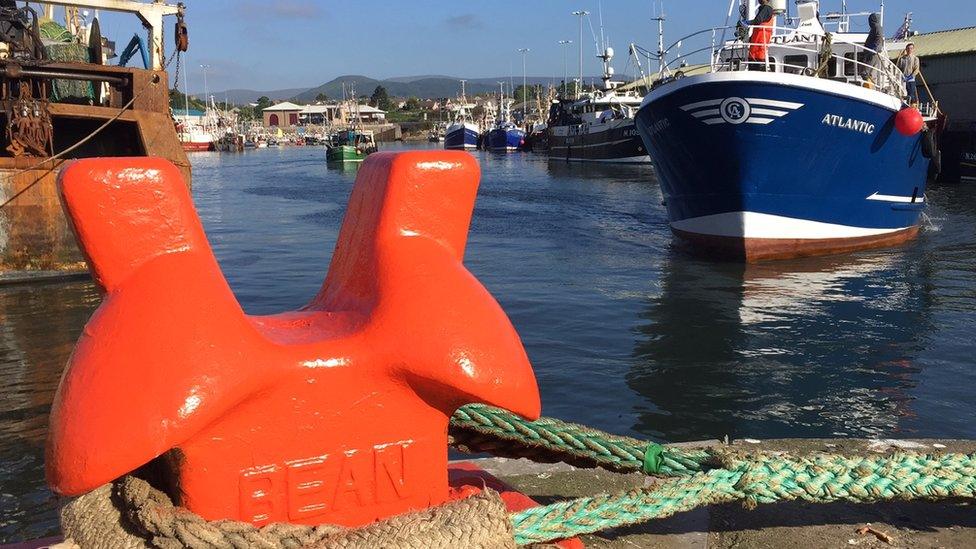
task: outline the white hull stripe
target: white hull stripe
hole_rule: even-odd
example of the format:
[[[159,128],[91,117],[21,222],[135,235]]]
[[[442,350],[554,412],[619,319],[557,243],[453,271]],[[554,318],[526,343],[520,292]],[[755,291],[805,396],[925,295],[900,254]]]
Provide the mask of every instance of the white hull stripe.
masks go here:
[[[803,104],[790,102],[757,98],[745,98],[751,105],[772,107],[791,110],[795,110],[803,106]]]
[[[671,222],[671,227],[685,232],[704,235],[743,238],[768,239],[826,239],[853,238],[893,233],[910,227],[889,229],[867,228],[828,223],[755,212],[730,212],[687,219]]]
[[[865,198],[868,200],[903,203],[924,203],[924,196],[920,197],[915,197],[915,199],[911,196],[886,195],[877,193],[875,193]]]
[[[586,127],[586,132],[581,134],[577,133],[570,135],[569,130],[570,126],[554,126],[552,129],[553,135],[560,137],[569,137],[581,135],[592,135],[623,128],[634,125],[634,119],[618,119],[603,123],[597,123],[591,124]]]
[[[710,100],[698,102],[683,106],[681,109],[685,111],[688,111],[706,107],[718,106],[722,103],[723,99],[718,99],[716,100]],[[718,110],[716,109],[714,114],[718,114]]]
[[[555,145],[551,146],[551,149],[567,149],[565,148],[580,149],[614,145],[631,142],[635,139],[633,138],[628,138],[619,140],[583,145]]]
[[[757,108],[753,108],[751,111],[753,115],[780,117],[787,115],[789,111],[776,110],[772,109]]]

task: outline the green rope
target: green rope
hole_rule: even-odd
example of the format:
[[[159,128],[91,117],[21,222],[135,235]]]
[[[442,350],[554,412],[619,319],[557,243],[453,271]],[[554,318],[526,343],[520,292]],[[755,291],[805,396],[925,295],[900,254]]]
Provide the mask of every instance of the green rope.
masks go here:
[[[591,428],[550,418],[542,418],[536,421],[525,420],[509,412],[486,405],[468,405],[459,409],[451,419],[452,445],[463,451],[475,453],[485,452],[507,457],[526,457],[539,461],[561,461],[582,467],[598,467],[617,472],[643,472],[667,476],[687,475],[702,471],[702,464],[711,456],[703,450],[682,450],[622,436],[613,435]]]
[[[729,449],[685,450],[612,434],[546,417],[531,422],[500,409],[482,405],[470,405],[460,408],[451,419],[452,444],[463,451],[485,452],[512,457],[528,457],[537,461],[561,461],[580,466],[676,477],[647,488],[638,488],[623,493],[580,498],[524,510],[511,515],[518,544],[542,543],[648,521],[704,506],[740,501],[749,506],[791,500],[825,503],[836,501],[865,502],[976,497],[976,455],[950,454],[939,456],[903,454],[865,458],[825,454],[808,457],[792,457],[780,454],[743,455]]]
[[[950,454],[939,456],[896,454],[891,456],[864,458],[824,455],[807,458],[766,455],[726,458],[729,467],[668,480],[656,487],[634,489],[620,494],[581,498],[524,510],[511,515],[518,544],[541,543],[662,518],[703,506],[740,501],[749,505],[794,500],[822,503],[837,501],[868,502],[927,499],[972,498],[976,495],[976,455]]]

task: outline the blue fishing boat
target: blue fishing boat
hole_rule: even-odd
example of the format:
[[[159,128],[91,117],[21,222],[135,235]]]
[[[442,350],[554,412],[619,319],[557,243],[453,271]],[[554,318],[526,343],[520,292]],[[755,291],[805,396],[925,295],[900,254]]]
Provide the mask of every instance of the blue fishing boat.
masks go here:
[[[453,150],[477,149],[481,130],[481,126],[474,121],[471,113],[472,105],[468,104],[465,95],[465,81],[461,79],[461,94],[457,104],[452,107],[453,115],[453,120],[447,127],[444,134],[444,148]]]
[[[499,98],[499,114],[494,125],[488,133],[487,140],[487,149],[496,152],[511,152],[519,150],[524,146],[526,133],[512,121],[511,108],[512,100],[505,97],[503,83]]]
[[[510,152],[519,150],[524,146],[526,133],[513,122],[498,122],[495,127],[488,133],[488,149],[492,151],[503,152]]]
[[[825,15],[822,23],[817,0],[799,1],[795,28],[780,28],[766,22],[767,38],[756,42],[756,33],[742,27],[738,38],[709,50],[714,54],[700,75],[663,72],[637,112],[636,126],[654,162],[665,200],[672,232],[696,248],[748,261],[826,254],[893,245],[912,239],[919,231],[930,157],[935,153],[932,134],[919,111],[908,106],[903,76],[883,52],[879,55],[865,46],[866,34],[850,32],[851,18],[868,14]],[[759,8],[757,0],[742,0],[742,17],[753,20]],[[837,32],[827,33],[824,24],[838,24]],[[704,31],[708,38],[722,32]]]

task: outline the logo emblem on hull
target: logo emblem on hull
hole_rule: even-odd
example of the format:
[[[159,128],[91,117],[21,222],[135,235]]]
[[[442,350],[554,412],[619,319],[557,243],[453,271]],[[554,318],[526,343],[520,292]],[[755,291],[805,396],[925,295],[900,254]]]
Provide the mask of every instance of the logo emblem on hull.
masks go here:
[[[747,124],[754,124],[765,125],[785,116],[794,111],[802,108],[805,104],[768,99],[754,98],[729,97],[725,98],[701,101],[682,106],[681,109],[700,121],[707,125],[730,124],[734,125]]]
[[[747,121],[751,113],[751,106],[744,99],[736,97],[731,97],[724,100],[720,106],[720,113],[723,120],[728,123],[736,125],[744,123]]]

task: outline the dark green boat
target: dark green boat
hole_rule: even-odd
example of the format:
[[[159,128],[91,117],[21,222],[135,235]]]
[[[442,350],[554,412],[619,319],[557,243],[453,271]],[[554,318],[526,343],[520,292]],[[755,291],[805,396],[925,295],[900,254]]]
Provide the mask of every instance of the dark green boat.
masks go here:
[[[328,145],[326,153],[328,163],[362,162],[368,155],[378,150],[372,132],[357,130],[348,130],[334,135]]]

